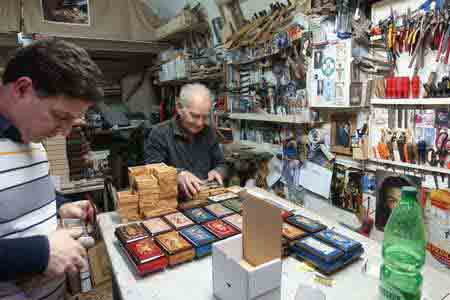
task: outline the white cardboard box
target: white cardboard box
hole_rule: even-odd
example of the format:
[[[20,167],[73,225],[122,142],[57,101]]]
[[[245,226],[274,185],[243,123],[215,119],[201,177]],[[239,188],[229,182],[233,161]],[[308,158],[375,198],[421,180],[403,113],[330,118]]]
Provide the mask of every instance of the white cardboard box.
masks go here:
[[[243,256],[242,235],[238,235],[217,243],[213,244],[212,255],[213,281],[213,291],[215,296],[222,300],[278,300],[282,297],[280,291],[281,285],[282,263],[281,259],[276,259],[255,267],[248,264],[243,260]]]

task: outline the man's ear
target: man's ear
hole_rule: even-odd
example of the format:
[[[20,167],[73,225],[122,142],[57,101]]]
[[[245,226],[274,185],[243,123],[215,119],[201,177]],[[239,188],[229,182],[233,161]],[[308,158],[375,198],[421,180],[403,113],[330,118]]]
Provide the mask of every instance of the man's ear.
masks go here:
[[[11,92],[13,97],[17,99],[21,99],[25,97],[25,96],[33,93],[33,83],[31,78],[27,77],[24,76],[19,78],[11,84]]]
[[[180,102],[178,101],[177,100],[175,108],[176,110],[176,114],[179,115],[180,115],[183,107],[182,106]]]

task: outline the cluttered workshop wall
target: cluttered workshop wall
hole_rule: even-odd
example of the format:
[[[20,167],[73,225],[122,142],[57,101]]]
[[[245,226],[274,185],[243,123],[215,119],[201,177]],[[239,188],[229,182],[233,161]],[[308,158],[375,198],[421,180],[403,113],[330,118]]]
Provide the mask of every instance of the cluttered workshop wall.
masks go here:
[[[52,0],[28,0],[23,2],[24,26],[23,33],[36,33],[54,35],[115,40],[132,40],[149,41],[154,39],[155,28],[160,24],[159,18],[145,2],[130,0],[99,0],[83,1],[82,9],[60,4],[56,1]]]
[[[0,9],[0,33],[19,32],[20,30],[20,0],[3,0]]]

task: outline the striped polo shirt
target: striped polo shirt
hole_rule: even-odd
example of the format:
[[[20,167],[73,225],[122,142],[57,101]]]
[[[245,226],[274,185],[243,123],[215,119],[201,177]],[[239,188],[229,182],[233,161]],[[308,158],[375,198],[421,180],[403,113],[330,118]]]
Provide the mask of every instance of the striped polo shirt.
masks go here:
[[[0,134],[0,239],[16,238],[40,235],[47,235],[56,230],[57,226],[57,210],[54,186],[49,175],[49,164],[45,150],[42,144],[31,143],[27,144],[20,143],[4,137],[5,135]],[[38,275],[11,282],[0,282],[0,299],[60,299],[65,289],[64,279],[48,279],[42,275]],[[2,126],[5,127],[8,123],[0,116]],[[4,131],[9,128],[0,128],[0,133]]]

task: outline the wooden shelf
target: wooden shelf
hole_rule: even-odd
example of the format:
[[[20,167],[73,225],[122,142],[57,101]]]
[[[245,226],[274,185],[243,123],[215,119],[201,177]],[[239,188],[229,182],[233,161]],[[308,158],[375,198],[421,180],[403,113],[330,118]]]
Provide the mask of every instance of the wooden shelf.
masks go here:
[[[157,42],[149,41],[129,41],[117,40],[97,39],[76,37],[54,36],[50,36],[56,39],[60,39],[74,43],[83,48],[89,51],[111,52],[130,53],[128,54],[137,53],[149,53],[156,54],[170,47],[170,44],[166,43]]]
[[[211,81],[215,82],[220,81],[224,79],[224,75],[221,71],[220,73],[212,74],[211,75],[199,78],[192,78],[182,79],[163,81],[159,81],[155,83],[156,85],[161,86],[169,85],[173,86],[182,85],[187,83],[200,82],[211,82]]]
[[[356,106],[332,105],[323,106],[321,105],[317,105],[313,106],[313,105],[309,107],[312,109],[340,109],[344,110],[361,109],[366,109],[371,108],[368,106]]]
[[[230,113],[229,116],[230,119],[241,120],[247,120],[267,122],[283,123],[294,124],[312,124],[312,125],[316,124],[323,123],[322,121],[314,122],[313,121],[301,120],[301,117],[297,115],[278,115],[259,113]]]
[[[188,34],[192,32],[205,32],[209,30],[209,26],[208,22],[198,22],[200,23],[195,23],[185,27],[175,32],[173,32],[157,38],[156,41],[161,42],[177,42],[185,40],[188,38]]]
[[[420,165],[402,162],[379,159],[377,159],[371,158],[370,161],[375,163],[379,163],[398,167],[408,169],[414,169],[419,171],[423,171],[431,173],[435,173],[448,174],[450,175],[450,169],[443,168],[439,167],[435,167],[426,165]]]
[[[371,104],[374,106],[415,106],[421,107],[426,106],[431,106],[450,105],[450,98],[417,98],[413,99],[371,99]]]
[[[88,180],[84,180],[66,183],[68,184],[62,184],[60,193],[64,195],[70,194],[81,193],[100,190],[104,189],[104,179],[92,179]]]

